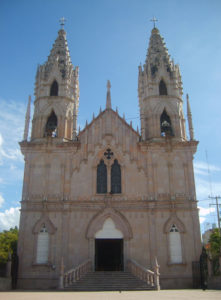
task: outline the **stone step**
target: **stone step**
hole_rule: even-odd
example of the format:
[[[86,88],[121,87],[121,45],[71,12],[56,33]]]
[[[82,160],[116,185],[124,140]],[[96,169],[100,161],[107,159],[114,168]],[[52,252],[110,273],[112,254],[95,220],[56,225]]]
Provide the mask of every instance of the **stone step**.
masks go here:
[[[106,271],[108,272],[102,272],[90,272],[78,281],[69,286],[65,288],[66,290],[81,291],[111,291],[118,290],[116,291],[128,290],[132,291],[133,290],[153,290],[153,287],[149,286],[143,281],[133,275],[129,272],[118,271],[114,272]]]

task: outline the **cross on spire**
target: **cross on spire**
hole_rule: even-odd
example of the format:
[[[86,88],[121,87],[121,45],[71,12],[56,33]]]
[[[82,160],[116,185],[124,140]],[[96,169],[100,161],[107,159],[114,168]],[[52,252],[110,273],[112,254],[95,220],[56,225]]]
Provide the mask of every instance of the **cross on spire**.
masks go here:
[[[153,17],[150,21],[152,21],[154,26],[155,29],[155,25],[158,20],[157,21],[156,17]]]
[[[66,20],[63,16],[59,21],[61,26],[61,29],[64,29],[64,26],[66,22]]]

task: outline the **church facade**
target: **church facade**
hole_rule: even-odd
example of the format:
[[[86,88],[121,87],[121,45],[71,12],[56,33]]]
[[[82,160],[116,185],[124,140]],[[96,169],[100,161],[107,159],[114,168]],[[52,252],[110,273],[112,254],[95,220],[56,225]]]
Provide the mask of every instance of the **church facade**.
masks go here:
[[[24,138],[20,145],[25,160],[25,164],[18,250],[19,254],[19,263],[18,286],[22,288],[58,288],[61,272],[61,265],[65,272],[89,260],[94,271],[125,271],[129,260],[142,267],[153,270],[156,260],[160,266],[160,284],[162,288],[179,288],[192,287],[192,262],[199,260],[201,249],[200,231],[193,170],[193,157],[198,143],[194,138],[192,119],[188,96],[187,101],[189,139],[187,135],[183,110],[182,83],[179,67],[173,63],[158,29],[154,27],[151,33],[146,60],[143,66],[139,66],[138,90],[141,130],[134,130],[132,126],[111,107],[111,86],[108,80],[107,91],[106,108],[82,130],[77,130],[77,121],[79,101],[79,87],[78,68],[72,65],[64,29],[59,30],[58,35],[46,63],[38,67],[36,76],[34,110],[31,136],[28,140],[28,130],[30,115],[30,101],[27,109]]]

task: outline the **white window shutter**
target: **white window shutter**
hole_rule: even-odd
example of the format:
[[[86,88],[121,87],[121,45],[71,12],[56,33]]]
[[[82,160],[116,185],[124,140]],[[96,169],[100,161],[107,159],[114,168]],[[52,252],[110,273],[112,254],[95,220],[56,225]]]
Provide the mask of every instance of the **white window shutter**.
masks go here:
[[[49,237],[48,232],[41,232],[38,234],[37,247],[37,257],[36,262],[40,264],[43,264],[48,262],[49,243]]]
[[[169,233],[169,237],[170,255],[171,263],[182,263],[182,256],[181,239],[180,234],[181,233],[172,231],[172,232]]]

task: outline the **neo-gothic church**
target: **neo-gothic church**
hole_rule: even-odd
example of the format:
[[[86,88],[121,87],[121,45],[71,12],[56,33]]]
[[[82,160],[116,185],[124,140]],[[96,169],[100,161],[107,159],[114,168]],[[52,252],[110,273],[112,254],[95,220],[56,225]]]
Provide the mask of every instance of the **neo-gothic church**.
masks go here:
[[[25,163],[23,190],[21,205],[19,244],[19,264],[18,285],[22,288],[67,288],[76,285],[80,278],[88,273],[111,272],[129,272],[154,288],[179,288],[192,287],[192,262],[198,261],[201,249],[199,222],[193,170],[193,157],[198,143],[194,138],[190,105],[187,96],[187,115],[189,131],[189,139],[186,130],[186,123],[183,112],[182,83],[179,67],[171,60],[164,42],[158,29],[154,27],[151,33],[145,64],[139,67],[138,80],[138,91],[140,114],[140,132],[133,129],[132,125],[111,108],[111,86],[108,80],[107,89],[106,108],[82,130],[77,129],[77,123],[79,100],[79,86],[78,67],[74,67],[71,61],[64,28],[60,30],[46,62],[38,67],[36,76],[34,110],[31,137],[27,138],[30,115],[30,98],[27,110],[24,134],[24,139],[20,144]]]

